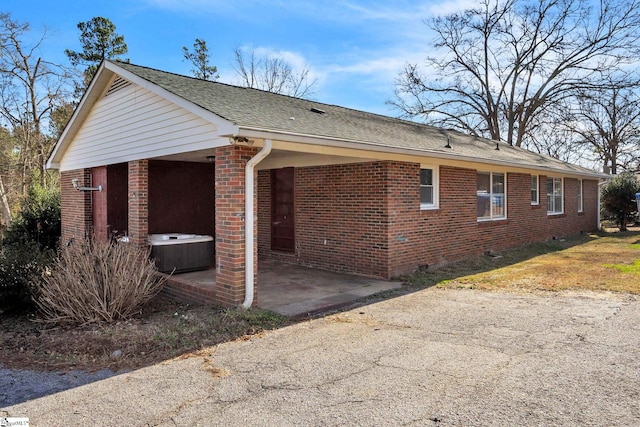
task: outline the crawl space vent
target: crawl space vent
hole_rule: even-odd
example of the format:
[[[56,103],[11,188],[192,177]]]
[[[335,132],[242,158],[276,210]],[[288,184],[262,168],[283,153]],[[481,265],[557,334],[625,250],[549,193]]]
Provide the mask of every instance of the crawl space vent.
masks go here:
[[[105,95],[105,97],[106,97],[122,89],[131,85],[131,82],[128,81],[120,77],[116,77],[116,78],[111,85],[107,91]]]

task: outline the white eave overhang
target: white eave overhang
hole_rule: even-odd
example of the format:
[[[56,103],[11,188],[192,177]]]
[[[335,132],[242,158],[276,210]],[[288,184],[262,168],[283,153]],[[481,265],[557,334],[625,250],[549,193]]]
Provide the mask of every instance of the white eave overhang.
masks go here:
[[[573,170],[569,168],[536,165],[528,163],[505,160],[494,160],[484,159],[457,153],[426,149],[393,147],[384,144],[367,141],[353,140],[322,136],[304,134],[282,131],[240,126],[237,131],[237,136],[243,136],[248,138],[263,139],[320,146],[324,146],[382,153],[390,153],[409,156],[430,158],[462,162],[468,162],[513,168],[524,170],[534,170],[554,174],[561,174],[565,176],[587,177],[597,179],[608,177],[608,175],[596,172]]]

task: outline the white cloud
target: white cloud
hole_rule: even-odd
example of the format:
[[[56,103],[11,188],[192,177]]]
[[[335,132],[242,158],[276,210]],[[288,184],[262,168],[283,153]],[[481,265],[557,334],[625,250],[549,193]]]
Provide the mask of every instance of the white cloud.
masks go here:
[[[292,51],[284,49],[278,49],[266,46],[256,46],[246,45],[239,48],[246,53],[253,51],[257,60],[265,57],[281,59],[291,66],[294,73],[299,73],[306,69],[308,70],[308,80],[312,81],[316,80],[320,83],[324,79],[325,75],[310,65],[309,61],[302,54]],[[238,83],[238,78],[232,66],[228,69],[220,73],[223,80],[231,82]]]
[[[153,7],[180,11],[189,15],[215,13],[225,23],[219,26],[212,24],[211,29],[229,27],[229,22],[234,22],[234,27],[240,30],[234,41],[247,44],[242,47],[255,50],[257,57],[268,56],[280,58],[290,64],[295,71],[310,69],[310,80],[317,80],[316,93],[320,99],[325,88],[329,92],[333,86],[353,79],[358,82],[352,86],[363,86],[367,91],[392,92],[394,82],[406,63],[422,63],[429,54],[433,54],[431,29],[424,23],[437,14],[450,13],[473,5],[470,0],[452,0],[437,4],[428,0],[316,0],[312,2],[291,0],[246,0],[239,2],[224,0],[140,0]],[[222,81],[239,82],[231,66],[226,67],[217,61]],[[233,32],[226,31],[223,36],[227,40],[233,40]]]
[[[478,2],[473,0],[451,0],[449,1],[441,2],[431,5],[428,9],[429,15],[436,16],[443,15],[447,15],[465,10],[470,9],[478,5]]]
[[[374,74],[376,75],[383,74],[387,75],[392,74],[396,74],[398,70],[402,68],[406,62],[406,57],[402,55],[395,57],[389,57],[383,54],[379,57],[371,58],[360,58],[356,61],[345,64],[332,64],[327,67],[327,71],[333,73],[360,74],[367,75]]]

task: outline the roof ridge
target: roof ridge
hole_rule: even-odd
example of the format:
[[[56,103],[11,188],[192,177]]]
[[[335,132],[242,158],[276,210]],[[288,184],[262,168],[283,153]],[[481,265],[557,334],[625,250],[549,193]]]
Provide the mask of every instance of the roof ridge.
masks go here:
[[[452,155],[498,163],[515,161],[525,167],[548,167],[580,173],[595,173],[584,166],[569,163],[535,151],[452,129],[447,129],[419,122],[293,96],[217,81],[211,81],[146,66],[116,61],[108,61],[125,70],[238,126],[281,132],[357,141],[395,148],[414,150],[433,150],[447,156]],[[319,109],[329,114],[312,114]]]
[[[132,66],[165,74],[169,74],[177,77],[184,78],[206,83],[221,85],[233,88],[251,90],[267,94],[279,96],[295,100],[299,100],[316,103],[323,105],[332,105],[304,98],[296,97],[289,95],[276,92],[271,92],[263,89],[244,86],[229,83],[220,81],[213,81],[177,73],[146,66],[115,60],[110,60],[110,62],[115,63],[120,66],[124,64],[126,66]]]

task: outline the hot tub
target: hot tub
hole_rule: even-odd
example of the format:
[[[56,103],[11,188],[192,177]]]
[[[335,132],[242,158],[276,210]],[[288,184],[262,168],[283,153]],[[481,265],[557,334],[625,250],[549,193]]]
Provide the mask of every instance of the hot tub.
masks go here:
[[[159,271],[164,273],[193,271],[206,269],[213,265],[214,261],[214,242],[212,236],[204,235],[173,233],[155,234],[149,235],[148,240],[151,247],[151,256],[155,259],[155,263]]]

